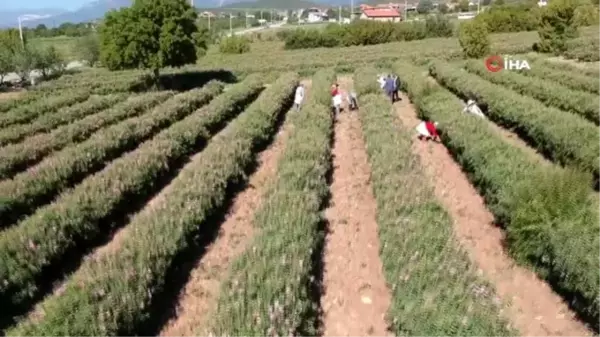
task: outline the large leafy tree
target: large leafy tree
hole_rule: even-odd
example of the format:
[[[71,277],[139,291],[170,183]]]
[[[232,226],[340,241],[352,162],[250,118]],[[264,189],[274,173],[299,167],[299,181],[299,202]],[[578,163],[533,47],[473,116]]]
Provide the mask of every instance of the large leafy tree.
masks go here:
[[[177,67],[196,62],[197,58],[196,50],[197,28],[195,22],[197,15],[186,0],[136,0],[131,7],[107,13],[103,24],[100,28],[101,58],[102,63],[110,70],[115,70],[139,68],[152,70],[156,80],[158,80],[160,69],[168,66]]]

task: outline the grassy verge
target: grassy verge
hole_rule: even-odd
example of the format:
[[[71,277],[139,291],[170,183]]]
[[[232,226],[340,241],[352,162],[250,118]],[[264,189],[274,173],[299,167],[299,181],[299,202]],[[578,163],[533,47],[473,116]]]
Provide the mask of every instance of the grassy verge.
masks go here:
[[[80,142],[88,138],[95,132],[100,129],[125,119],[145,113],[157,105],[172,97],[173,92],[152,92],[130,97],[127,101],[117,104],[111,108],[66,125],[57,128],[47,133],[37,134],[24,140],[20,143],[12,144],[0,148],[0,178],[9,178],[15,173],[29,165],[36,162],[53,151],[59,150],[74,143]]]
[[[433,85],[424,90],[422,70],[406,65],[397,68],[412,97],[416,99],[420,113],[427,118],[439,121],[442,127],[442,139],[482,194],[498,221],[506,227],[508,249],[517,260],[530,265],[541,276],[547,279],[570,303],[576,311],[598,330],[598,305],[600,277],[598,272],[599,238],[600,231],[597,198],[590,196],[588,176],[555,166],[542,166],[521,150],[508,144],[496,135],[485,125],[486,121],[466,116],[460,113],[463,104],[453,95],[439,86]]]
[[[322,99],[314,93],[328,92],[329,86],[336,79],[333,70],[325,70],[315,75],[307,101],[301,112],[290,117],[294,128],[287,141],[285,150],[278,164],[277,180],[262,206],[255,215],[253,224],[261,231],[251,244],[252,248],[244,253],[234,261],[231,272],[222,289],[211,329],[218,335],[314,335],[317,323],[318,298],[314,298],[317,262],[320,258],[323,236],[320,208],[328,193],[326,175],[330,168],[330,142],[333,130],[333,122],[330,110],[330,98]],[[200,335],[207,333],[199,330]]]
[[[439,204],[425,176],[418,157],[413,154],[411,149],[413,129],[399,123],[389,101],[382,95],[368,95],[363,97],[359,114],[363,127],[366,146],[372,170],[372,183],[378,207],[377,216],[381,246],[380,252],[386,278],[392,293],[392,302],[387,316],[392,330],[396,336],[415,335],[429,336],[440,335],[458,335],[485,336],[514,335],[498,312],[502,309],[494,302],[496,296],[492,287],[477,277],[477,271],[454,237],[451,218]]]
[[[116,160],[100,172],[86,179],[71,191],[60,196],[57,200],[15,226],[0,233],[0,279],[4,280],[0,287],[0,300],[6,304],[6,312],[17,311],[40,292],[39,284],[47,281],[52,268],[59,268],[66,258],[82,253],[77,251],[108,231],[115,214],[131,212],[137,202],[150,195],[164,179],[194,151],[205,142],[217,128],[240,111],[263,88],[260,79],[254,78],[230,89],[207,106],[168,128],[132,152]]]
[[[554,107],[577,114],[599,125],[600,119],[599,115],[600,105],[597,95],[587,92],[572,89],[563,85],[534,77],[523,75],[513,71],[502,71],[494,73],[489,71],[485,66],[484,62],[479,60],[469,60],[464,63],[466,69],[471,72],[495,84],[501,85],[516,91],[518,93],[526,96],[530,96],[540,101],[549,106]]]
[[[181,119],[189,114],[196,108],[207,103],[222,91],[223,85],[219,82],[214,82],[200,89],[191,91],[174,97],[170,100],[159,106],[151,113],[127,120],[110,128],[100,131],[84,142],[67,148],[45,159],[39,164],[24,172],[15,175],[12,179],[0,182],[0,228],[11,224],[24,215],[28,214],[38,206],[87,175],[104,166],[110,160],[126,151],[134,148],[141,142],[172,123]]]
[[[30,123],[17,125],[0,130],[0,146],[17,142],[36,133],[47,132],[61,125],[75,121],[89,115],[96,113],[120,102],[128,97],[124,94],[118,94],[120,95],[94,96],[84,102],[73,105],[61,111],[51,114],[46,114],[41,116]]]
[[[431,74],[443,85],[460,95],[474,93],[478,101],[487,107],[487,116],[496,123],[502,126],[515,131],[543,154],[564,165],[574,166],[584,171],[591,172],[597,179],[599,171],[598,153],[600,153],[600,141],[597,127],[579,116],[553,108],[547,107],[535,99],[523,96],[513,91],[487,81],[477,76],[460,69],[441,62],[434,62],[430,69]],[[400,69],[401,65],[396,68]]]
[[[363,95],[370,94],[377,94],[383,92],[378,82],[378,77],[379,73],[375,67],[361,67],[356,70],[354,77],[355,81],[354,83],[356,92],[359,97]]]
[[[128,226],[131,231],[116,250],[101,255],[96,259],[88,260],[68,282],[60,295],[48,298],[43,304],[46,315],[40,320],[25,320],[15,328],[8,331],[7,335],[134,335],[148,320],[150,308],[155,297],[164,289],[169,269],[175,261],[178,254],[187,249],[196,235],[207,235],[208,219],[212,212],[225,202],[228,183],[243,178],[244,170],[254,161],[256,145],[266,142],[274,132],[278,117],[290,104],[298,80],[296,74],[286,74],[281,77],[239,116],[208,144],[202,153],[184,167],[180,173],[160,195],[157,204],[149,206],[134,216]],[[244,96],[242,88],[231,88],[224,95],[227,99],[220,100],[219,108],[211,111],[207,120],[202,113],[196,116],[194,121],[182,121],[165,141],[177,142],[177,139],[196,132],[198,136],[207,132],[205,122],[214,122],[227,112],[238,110],[239,102],[232,98]],[[162,161],[157,158],[151,162],[158,164]]]
[[[60,95],[52,96],[48,96],[42,99],[36,100],[25,105],[19,105],[15,108],[8,111],[0,115],[0,129],[15,124],[21,124],[26,123],[43,114],[55,112],[64,107],[85,101],[90,97],[91,93],[87,90],[79,90],[77,91],[65,92]]]

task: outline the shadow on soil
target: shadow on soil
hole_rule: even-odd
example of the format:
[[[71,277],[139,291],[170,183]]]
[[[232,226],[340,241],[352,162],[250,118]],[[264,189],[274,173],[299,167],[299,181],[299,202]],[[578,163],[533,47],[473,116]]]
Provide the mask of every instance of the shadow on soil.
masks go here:
[[[161,292],[156,293],[150,306],[147,320],[140,323],[136,333],[140,335],[157,336],[168,321],[177,316],[177,309],[179,294],[188,282],[192,271],[205,254],[209,245],[217,238],[221,225],[225,220],[236,195],[247,188],[251,188],[247,180],[237,176],[229,182],[226,191],[225,202],[219,207],[215,207],[201,226],[203,231],[198,231],[196,236],[189,239],[188,248],[179,252],[172,262],[166,274],[165,282]],[[244,170],[245,174],[250,177],[258,168],[258,153],[266,149],[272,142],[277,132],[281,127],[285,118],[285,113],[290,109],[292,101],[290,96],[289,102],[284,105],[284,109],[280,112],[273,131],[263,142],[255,144],[252,152],[256,154],[250,164]]]
[[[200,87],[212,80],[217,80],[229,84],[237,82],[238,78],[232,72],[225,70],[216,70],[212,71],[190,71],[179,73],[159,75],[158,85],[152,76],[146,75],[141,77],[139,82],[131,86],[130,91],[133,92],[141,92],[156,89],[164,90],[185,91]]]
[[[71,249],[61,255],[62,259],[55,261],[50,261],[40,274],[39,278],[35,280],[36,288],[34,294],[18,306],[12,305],[12,295],[10,290],[6,291],[4,296],[0,296],[0,303],[8,303],[2,309],[2,315],[0,315],[0,336],[4,335],[4,330],[15,323],[20,316],[26,314],[38,302],[51,293],[56,285],[78,269],[84,260],[83,257],[93,252],[96,248],[109,243],[116,232],[128,223],[131,215],[141,210],[145,205],[149,201],[174,179],[189,160],[190,156],[185,155],[168,164],[170,169],[153,179],[151,184],[146,184],[143,189],[124,196],[108,217],[101,219],[94,224],[97,228],[97,233],[89,233],[88,238],[72,238],[76,241],[80,241]],[[227,123],[245,109],[260,93],[260,90],[247,101],[238,105],[238,110],[230,115],[230,119],[208,127],[212,136],[227,125]],[[203,150],[209,139],[199,139],[189,153],[193,154]]]

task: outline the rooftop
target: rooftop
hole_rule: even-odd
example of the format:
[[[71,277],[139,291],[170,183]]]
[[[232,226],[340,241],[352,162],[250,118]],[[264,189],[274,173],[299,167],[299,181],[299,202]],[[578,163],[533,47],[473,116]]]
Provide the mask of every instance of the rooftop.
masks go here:
[[[364,9],[363,12],[367,17],[400,17],[400,16],[399,12],[393,9],[385,8],[387,9]]]

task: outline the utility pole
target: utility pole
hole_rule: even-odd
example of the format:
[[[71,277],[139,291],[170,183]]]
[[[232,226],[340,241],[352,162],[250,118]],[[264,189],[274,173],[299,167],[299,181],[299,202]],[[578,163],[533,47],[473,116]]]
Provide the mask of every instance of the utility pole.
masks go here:
[[[18,23],[20,39],[23,47],[24,49],[25,45],[25,44],[23,36],[22,25],[21,16],[19,16],[18,19]]]
[[[338,17],[339,23],[341,26],[342,22],[342,7],[340,4],[339,8]]]
[[[480,0],[478,0],[477,5],[477,14],[479,14],[480,10]]]
[[[211,16],[211,14],[212,13],[208,12],[208,17],[207,15],[208,21],[208,29],[210,32],[211,24],[211,18],[210,20]]]
[[[229,16],[230,35],[231,38],[233,36],[232,21],[233,16],[231,13]]]
[[[245,16],[245,24],[246,28],[250,27],[248,25],[248,13],[246,9]]]
[[[350,18],[351,22],[354,18],[354,0],[351,0]]]
[[[407,0],[405,0],[404,9],[404,21],[407,21],[407,7],[408,5]]]
[[[194,0],[191,0],[191,7],[194,8]]]

